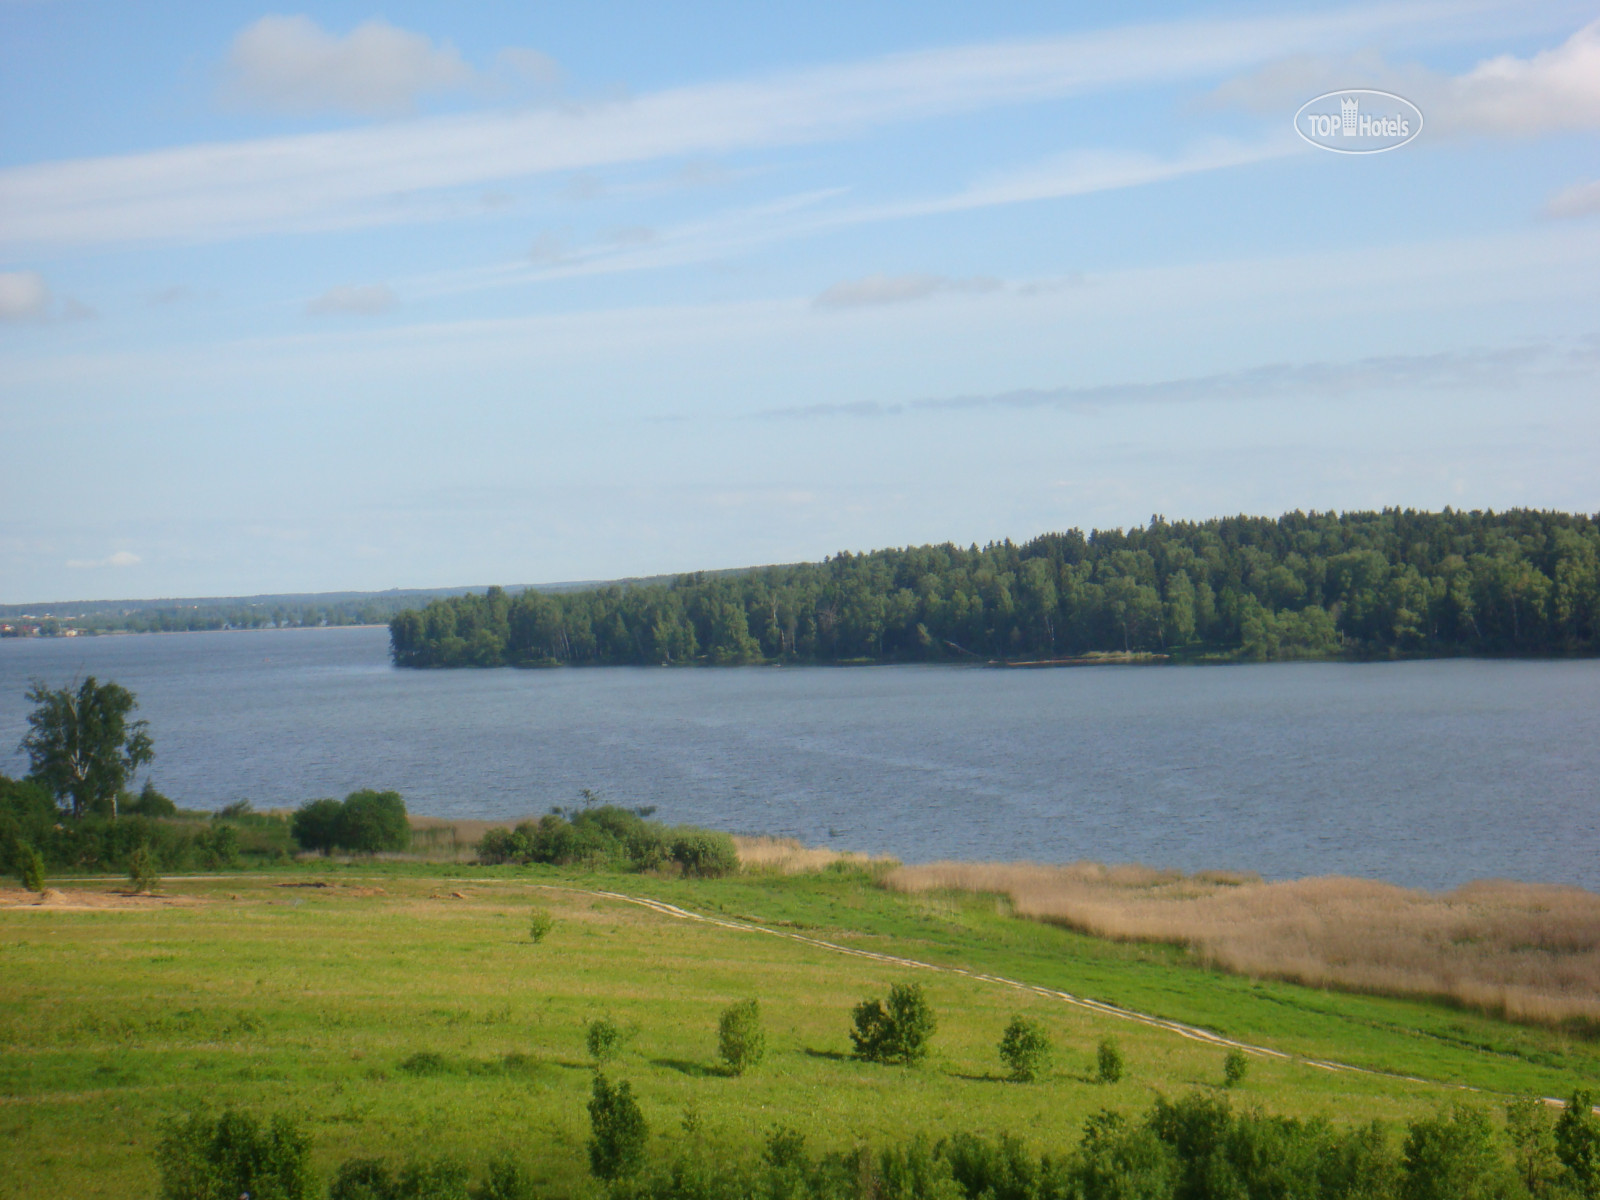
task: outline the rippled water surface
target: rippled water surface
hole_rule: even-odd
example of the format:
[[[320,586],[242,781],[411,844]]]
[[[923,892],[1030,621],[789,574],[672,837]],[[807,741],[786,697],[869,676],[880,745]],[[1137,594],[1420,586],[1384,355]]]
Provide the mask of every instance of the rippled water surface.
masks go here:
[[[1338,872],[1438,888],[1489,875],[1600,887],[1600,662],[1442,662],[1024,670],[943,667],[401,671],[389,666],[381,628],[0,641],[0,770],[20,774],[29,676],[57,685],[89,672],[135,690],[156,742],[156,783],[185,806],[211,808],[244,797],[265,808],[369,786],[400,789],[414,812],[507,817],[542,811],[588,786],[621,803],[659,805],[659,817],[743,831],[773,832],[916,860],[936,858],[1141,861],[1158,865],[1254,869],[1272,878]]]

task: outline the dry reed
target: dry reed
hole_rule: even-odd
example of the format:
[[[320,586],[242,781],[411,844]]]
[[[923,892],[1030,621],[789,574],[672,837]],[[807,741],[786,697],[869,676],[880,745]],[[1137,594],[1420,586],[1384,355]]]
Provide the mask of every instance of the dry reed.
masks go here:
[[[1182,944],[1202,961],[1228,971],[1344,990],[1439,999],[1520,1022],[1600,1032],[1600,895],[1577,888],[1489,880],[1437,894],[1345,877],[1320,877],[1266,884],[1257,876],[1210,872],[1191,875],[1136,866],[941,863],[897,868],[886,876],[887,885],[905,892],[955,890],[1006,895],[1017,915],[1058,923],[1101,937]]]
[[[735,835],[733,839],[738,852],[741,868],[748,871],[789,875],[824,870],[840,862],[866,867],[894,864],[895,859],[875,858],[853,852],[806,846],[796,839],[765,836],[741,836]]]

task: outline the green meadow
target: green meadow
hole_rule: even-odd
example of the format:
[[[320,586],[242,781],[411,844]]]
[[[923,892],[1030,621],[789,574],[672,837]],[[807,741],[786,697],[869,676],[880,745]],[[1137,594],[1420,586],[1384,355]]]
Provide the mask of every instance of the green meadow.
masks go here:
[[[667,1158],[692,1116],[710,1146],[745,1155],[777,1124],[800,1130],[816,1151],[959,1130],[1016,1134],[1039,1149],[1076,1145],[1085,1117],[1102,1108],[1142,1112],[1156,1095],[1224,1089],[1223,1048],[998,983],[869,960],[788,938],[681,919],[596,893],[618,891],[779,932],[1007,977],[1200,1026],[1295,1057],[1254,1057],[1233,1104],[1347,1124],[1409,1119],[1463,1098],[1498,1109],[1510,1094],[1557,1096],[1600,1084],[1600,1045],[1439,1005],[1328,992],[1207,971],[1171,947],[1108,943],[1012,916],[992,897],[892,894],[860,870],[702,880],[528,868],[304,865],[276,874],[167,880],[159,902],[76,908],[74,900],[109,904],[107,881],[63,882],[55,905],[0,907],[0,1197],[155,1195],[153,1148],[163,1119],[208,1106],[290,1114],[305,1124],[323,1175],[351,1156],[453,1155],[476,1165],[505,1150],[524,1158],[548,1194],[592,1193],[584,1153],[592,1063],[584,1047],[587,1022],[608,1016],[630,1035],[608,1074],[631,1082],[650,1125],[653,1156]],[[929,1059],[912,1069],[850,1059],[850,1007],[907,979],[923,984],[940,1020]],[[759,999],[768,1047],[765,1062],[742,1078],[724,1072],[715,1052],[718,1014],[734,1000]],[[1006,1022],[1019,1012],[1045,1026],[1056,1048],[1053,1068],[1035,1084],[1007,1082],[995,1049]],[[1118,1084],[1093,1082],[1095,1046],[1108,1035],[1120,1042],[1127,1070]],[[528,934],[532,908],[548,908],[555,926],[537,945]],[[1325,1069],[1303,1060],[1331,1060],[1391,1075]]]

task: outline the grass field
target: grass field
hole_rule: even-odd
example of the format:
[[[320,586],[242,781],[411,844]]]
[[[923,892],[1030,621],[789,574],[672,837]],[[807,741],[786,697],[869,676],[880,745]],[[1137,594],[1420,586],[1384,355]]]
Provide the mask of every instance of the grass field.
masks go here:
[[[1013,1131],[1039,1147],[1074,1145],[1086,1114],[1103,1107],[1142,1111],[1154,1094],[1222,1086],[1222,1049],[974,978],[875,963],[790,939],[692,922],[591,893],[610,889],[854,947],[998,974],[1199,1025],[1288,1053],[1424,1077],[1425,1083],[1257,1057],[1234,1101],[1288,1114],[1322,1114],[1339,1123],[1411,1117],[1464,1095],[1449,1084],[1555,1096],[1600,1083],[1600,1046],[1435,1005],[1332,993],[1201,970],[1172,948],[1107,942],[1011,916],[992,896],[890,893],[861,871],[743,876],[718,882],[509,868],[380,865],[166,882],[167,903],[110,901],[105,883],[62,884],[57,904],[0,909],[0,1197],[155,1195],[151,1150],[161,1118],[204,1105],[238,1105],[304,1120],[324,1173],[352,1155],[454,1154],[476,1164],[501,1149],[524,1156],[552,1195],[588,1191],[583,1152],[591,1066],[584,1049],[584,1024],[606,1014],[635,1032],[611,1074],[632,1080],[663,1156],[692,1108],[712,1143],[747,1148],[776,1123],[799,1128],[818,1151],[923,1131]],[[924,984],[941,1019],[930,1061],[911,1071],[850,1060],[849,1007],[905,978]],[[759,997],[769,1040],[767,1062],[742,1079],[722,1075],[715,1057],[716,1016],[729,1002]],[[1018,1011],[1046,1024],[1057,1047],[1056,1069],[1038,1085],[1005,1083],[994,1047],[1008,1018]],[[1108,1034],[1121,1041],[1129,1071],[1116,1086],[1090,1081],[1095,1044]],[[558,923],[541,945],[528,938],[529,908],[546,906]]]

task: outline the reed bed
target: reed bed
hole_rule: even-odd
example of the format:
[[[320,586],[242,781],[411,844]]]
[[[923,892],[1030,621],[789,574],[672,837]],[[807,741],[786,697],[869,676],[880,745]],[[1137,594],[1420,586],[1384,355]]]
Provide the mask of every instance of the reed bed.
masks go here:
[[[1005,864],[943,862],[897,868],[885,876],[887,886],[908,893],[948,890],[1005,895],[1017,914],[1112,939],[1182,944],[1207,965],[1246,975],[1369,993],[1438,999],[1522,1023],[1566,1028],[1600,1037],[1600,895],[1578,888],[1487,880],[1438,895],[1367,880],[1332,876],[1268,883],[1253,875],[1207,872],[1190,875],[1138,866]]]
[[[735,835],[733,839],[738,853],[741,868],[746,871],[789,875],[826,870],[838,862],[869,868],[876,865],[889,866],[896,862],[888,858],[875,858],[854,852],[807,846],[796,839],[765,836],[746,836]]]

